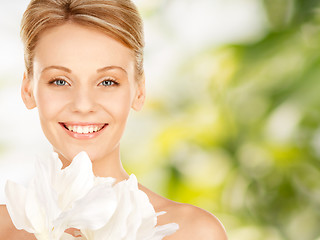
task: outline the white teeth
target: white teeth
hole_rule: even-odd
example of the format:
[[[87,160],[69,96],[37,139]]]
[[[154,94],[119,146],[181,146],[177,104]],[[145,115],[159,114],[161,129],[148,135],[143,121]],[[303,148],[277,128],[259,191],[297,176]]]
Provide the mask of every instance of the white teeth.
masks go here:
[[[78,133],[81,133],[82,135],[83,131],[83,128],[80,126],[76,127],[76,130],[74,130]]]
[[[75,132],[81,134],[86,134],[100,131],[102,128],[103,127],[93,126],[94,125],[86,126],[72,126],[68,125],[68,127],[66,124],[66,128],[70,131]]]

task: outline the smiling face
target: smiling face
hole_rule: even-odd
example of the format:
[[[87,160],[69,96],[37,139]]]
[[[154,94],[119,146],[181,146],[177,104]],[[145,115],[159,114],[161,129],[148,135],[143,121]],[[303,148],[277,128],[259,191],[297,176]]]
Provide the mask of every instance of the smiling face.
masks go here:
[[[144,100],[144,80],[137,82],[135,78],[135,64],[132,50],[100,31],[73,23],[64,23],[66,24],[48,29],[41,34],[35,50],[33,77],[24,76],[22,88],[22,98],[29,109],[37,107],[42,128],[44,133],[56,152],[65,160],[71,161],[73,157],[81,151],[86,151],[93,161],[106,159],[111,156],[119,156],[119,142],[125,127],[127,118],[131,108],[138,110],[142,107]]]

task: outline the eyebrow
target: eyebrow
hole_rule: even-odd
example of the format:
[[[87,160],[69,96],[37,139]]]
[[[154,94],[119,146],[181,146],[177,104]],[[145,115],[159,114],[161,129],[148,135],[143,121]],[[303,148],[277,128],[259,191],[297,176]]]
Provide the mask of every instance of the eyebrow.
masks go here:
[[[56,69],[64,71],[69,73],[73,73],[71,72],[73,71],[68,68],[61,66],[54,65],[46,67],[41,71],[42,73],[51,69]],[[127,75],[128,75],[127,71],[123,68],[119,66],[107,66],[102,68],[101,68],[96,71],[99,73],[105,71],[114,69],[118,69],[122,71]]]
[[[49,66],[44,68],[41,72],[42,73],[51,69],[56,69],[64,71],[69,73],[73,72],[69,69],[67,68],[66,67],[53,65],[54,66]]]
[[[96,71],[99,73],[105,71],[114,69],[118,69],[122,71],[127,75],[128,75],[127,71],[123,68],[119,66],[107,66],[102,68],[101,68]]]

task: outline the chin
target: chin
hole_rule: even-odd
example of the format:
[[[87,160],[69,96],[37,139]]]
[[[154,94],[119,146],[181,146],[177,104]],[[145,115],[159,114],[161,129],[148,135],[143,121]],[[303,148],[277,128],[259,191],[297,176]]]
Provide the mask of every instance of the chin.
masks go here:
[[[113,152],[112,150],[106,151],[101,151],[101,148],[93,147],[95,148],[81,147],[77,147],[73,149],[70,149],[70,148],[65,151],[63,151],[55,149],[54,151],[59,154],[60,160],[63,162],[71,162],[76,155],[83,151],[87,153],[92,163],[93,162],[102,161],[103,159],[107,159],[109,155],[110,157],[115,152],[116,148],[114,148]]]

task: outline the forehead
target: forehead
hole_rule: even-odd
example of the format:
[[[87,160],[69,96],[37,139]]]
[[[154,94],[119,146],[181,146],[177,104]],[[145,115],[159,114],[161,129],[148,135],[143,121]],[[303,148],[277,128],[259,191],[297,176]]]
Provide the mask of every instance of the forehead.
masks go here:
[[[65,23],[65,24],[47,29],[40,36],[35,49],[34,62],[35,68],[44,68],[50,65],[60,65],[75,70],[79,69],[80,70],[94,68],[96,69],[111,65],[119,66],[129,71],[134,69],[134,56],[133,51],[118,41],[99,30],[89,27],[74,23]]]

